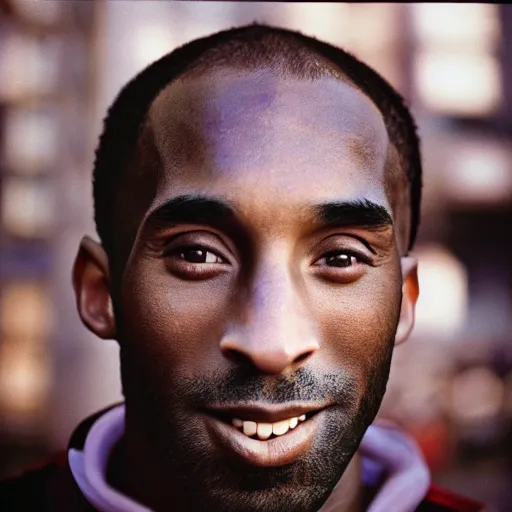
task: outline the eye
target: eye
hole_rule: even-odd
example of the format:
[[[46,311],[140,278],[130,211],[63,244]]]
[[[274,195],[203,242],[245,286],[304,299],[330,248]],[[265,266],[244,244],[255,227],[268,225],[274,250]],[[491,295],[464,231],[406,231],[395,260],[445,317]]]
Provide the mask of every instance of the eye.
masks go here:
[[[201,264],[210,263],[226,263],[223,259],[214,252],[203,247],[199,246],[190,246],[188,247],[183,247],[173,251],[173,254],[177,256],[180,259],[185,261],[189,263]]]
[[[363,259],[345,250],[341,250],[339,251],[334,251],[327,254],[323,257],[317,260],[316,265],[324,265],[329,267],[346,268],[353,266],[357,263]]]

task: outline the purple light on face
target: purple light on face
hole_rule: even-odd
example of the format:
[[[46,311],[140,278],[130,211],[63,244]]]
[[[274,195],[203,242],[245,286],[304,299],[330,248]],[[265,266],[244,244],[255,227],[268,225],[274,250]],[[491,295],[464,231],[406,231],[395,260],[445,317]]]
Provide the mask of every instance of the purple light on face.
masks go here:
[[[207,106],[203,123],[203,130],[210,150],[209,154],[215,167],[225,173],[229,173],[231,169],[238,169],[242,164],[257,159],[262,145],[269,142],[271,134],[268,122],[277,93],[276,89],[260,91],[252,90],[251,84],[247,83],[247,88],[241,87],[235,88],[231,87],[215,98],[214,102]]]
[[[248,108],[255,107],[266,108],[270,106],[274,99],[275,95],[268,92],[257,94],[253,96],[248,98]]]

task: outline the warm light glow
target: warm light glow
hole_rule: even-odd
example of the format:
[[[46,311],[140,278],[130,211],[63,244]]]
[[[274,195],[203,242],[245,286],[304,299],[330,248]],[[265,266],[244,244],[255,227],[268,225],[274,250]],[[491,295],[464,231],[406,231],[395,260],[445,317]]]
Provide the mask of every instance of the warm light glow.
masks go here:
[[[500,33],[500,28],[497,5],[488,4],[446,3],[417,3],[410,6],[412,12],[413,28],[420,43],[433,47],[442,45],[444,48],[449,47],[469,48],[493,50],[497,43]]]
[[[512,152],[506,147],[498,145],[494,142],[485,140],[468,142],[456,146],[450,156],[446,164],[448,171],[443,178],[446,194],[456,201],[469,203],[495,203],[501,201],[508,201],[512,196]]]
[[[22,237],[41,237],[46,235],[50,230],[54,212],[50,194],[49,186],[36,182],[12,177],[4,182],[2,194],[2,218],[5,230],[14,235]]]
[[[458,375],[453,379],[451,391],[451,411],[459,421],[466,423],[470,423],[498,415],[502,406],[504,398],[504,386],[500,379],[495,375],[486,367],[478,367],[466,371]]]
[[[5,132],[4,152],[9,168],[18,173],[34,173],[49,167],[57,158],[58,136],[55,120],[51,117],[36,111],[18,109],[10,111],[6,117]]]
[[[438,112],[455,115],[487,115],[495,111],[500,104],[502,91],[499,65],[497,60],[490,55],[484,54],[449,53],[446,51],[423,51],[415,58],[415,74],[416,88],[423,103],[426,107]]]
[[[385,3],[355,3],[350,5],[350,48],[358,54],[371,52],[380,53],[394,43],[399,36],[400,30],[398,12],[401,6],[399,4]]]
[[[49,367],[46,360],[41,357],[33,343],[28,343],[24,340],[14,339],[8,339],[3,342],[0,352],[0,406],[8,415],[29,414],[43,408],[45,401],[45,397],[49,389],[50,381]]]
[[[52,319],[51,303],[48,290],[44,287],[32,281],[26,281],[12,280],[5,285],[2,290],[0,305],[0,329],[2,336],[6,336],[9,338],[44,338],[50,330]]]
[[[56,90],[59,76],[58,71],[59,53],[62,49],[61,41],[56,38],[48,38],[43,41],[18,33],[5,33],[0,46],[0,100],[15,101],[51,93]]]
[[[165,26],[165,22],[161,26],[153,24],[142,24],[135,27],[133,41],[133,59],[137,64],[134,63],[134,68],[143,68],[172,50],[176,46],[172,36],[172,31]]]
[[[437,245],[419,247],[416,252],[419,262],[418,270],[420,294],[416,310],[415,331],[435,335],[439,337],[449,336],[462,326],[467,312],[467,276],[465,268],[447,249]]]
[[[296,3],[294,4],[289,4],[289,12],[286,26],[292,29],[299,30],[307,35],[319,38],[328,43],[344,46],[350,44],[351,30],[351,10],[352,6],[346,3]]]

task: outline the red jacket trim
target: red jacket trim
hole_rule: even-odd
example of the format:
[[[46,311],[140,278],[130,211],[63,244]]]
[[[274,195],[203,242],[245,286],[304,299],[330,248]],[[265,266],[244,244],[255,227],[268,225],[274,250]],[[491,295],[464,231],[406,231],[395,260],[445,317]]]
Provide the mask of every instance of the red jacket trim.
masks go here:
[[[426,497],[425,501],[444,507],[453,512],[482,512],[484,509],[484,504],[475,500],[471,499],[441,488],[436,485],[432,484]]]

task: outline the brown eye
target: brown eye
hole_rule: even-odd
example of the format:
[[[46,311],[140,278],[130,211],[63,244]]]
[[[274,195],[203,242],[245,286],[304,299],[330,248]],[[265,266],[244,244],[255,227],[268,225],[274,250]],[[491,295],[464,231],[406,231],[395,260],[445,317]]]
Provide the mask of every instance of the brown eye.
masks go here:
[[[223,260],[213,252],[201,247],[188,247],[176,252],[179,258],[186,261],[190,263],[204,264],[205,263],[223,263]]]
[[[354,265],[358,262],[358,258],[350,253],[342,251],[336,251],[338,252],[333,252],[326,255],[322,258],[317,261],[317,264],[324,265],[329,267],[346,268],[350,267]]]
[[[337,254],[326,257],[326,264],[330,266],[343,267],[348,267],[356,262],[356,258],[350,255],[342,253]]]

